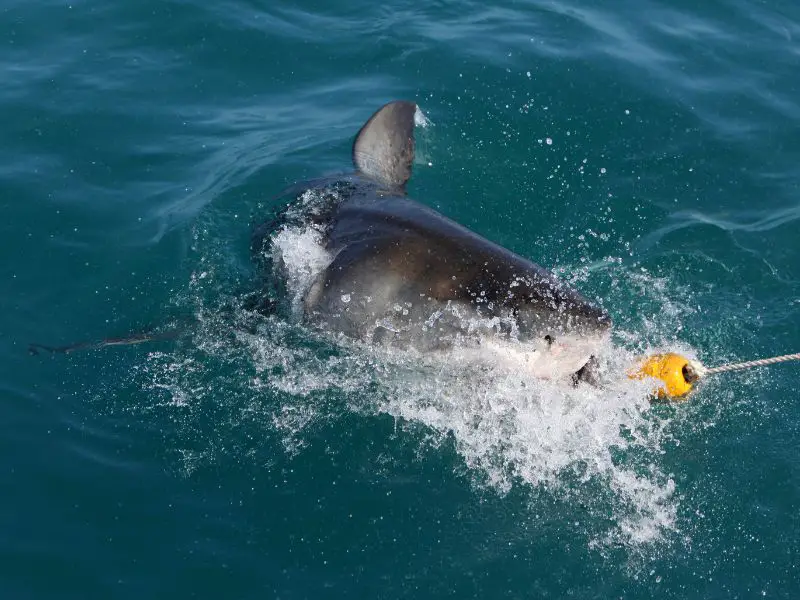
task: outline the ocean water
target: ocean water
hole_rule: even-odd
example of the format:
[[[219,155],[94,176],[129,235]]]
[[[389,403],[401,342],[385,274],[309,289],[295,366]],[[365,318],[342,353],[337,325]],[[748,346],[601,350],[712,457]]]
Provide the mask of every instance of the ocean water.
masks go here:
[[[629,381],[623,372],[638,355],[674,349],[711,365],[800,351],[800,4],[784,1],[472,2],[256,1],[0,2],[0,172],[1,242],[0,597],[24,598],[797,598],[800,594],[800,428],[797,363],[710,377],[682,404],[650,404],[646,382]],[[308,327],[290,313],[261,317],[244,310],[243,299],[263,284],[248,252],[251,231],[282,205],[279,192],[296,181],[349,170],[352,138],[376,107],[395,98],[416,100],[425,114],[409,195],[552,270],[606,307],[616,324],[606,355],[604,388],[566,388],[496,364],[364,348]],[[186,327],[178,339],[58,355],[29,356],[28,343],[58,344]],[[319,255],[308,231],[287,231],[275,243],[298,287]]]

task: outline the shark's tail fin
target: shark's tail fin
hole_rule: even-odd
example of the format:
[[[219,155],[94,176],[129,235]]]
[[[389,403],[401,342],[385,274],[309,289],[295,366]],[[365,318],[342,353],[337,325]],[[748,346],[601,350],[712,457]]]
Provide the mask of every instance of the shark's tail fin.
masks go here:
[[[114,337],[91,341],[85,341],[63,346],[51,346],[35,343],[28,344],[28,352],[32,355],[39,355],[44,352],[55,354],[66,354],[83,350],[93,350],[111,346],[120,346],[131,345],[173,339],[177,338],[186,331],[186,327],[181,327],[172,330],[161,332],[151,332],[141,333],[123,337]]]

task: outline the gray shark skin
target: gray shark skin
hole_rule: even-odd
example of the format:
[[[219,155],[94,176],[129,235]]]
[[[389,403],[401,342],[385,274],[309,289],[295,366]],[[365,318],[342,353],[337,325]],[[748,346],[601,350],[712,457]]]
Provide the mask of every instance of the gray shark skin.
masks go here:
[[[312,182],[303,188],[314,200],[306,202],[294,220],[315,227],[331,262],[317,274],[303,296],[302,314],[311,323],[366,342],[431,351],[470,343],[485,344],[487,340],[512,339],[541,354],[554,350],[565,339],[568,359],[554,372],[585,375],[597,341],[606,337],[611,324],[608,314],[542,267],[486,239],[424,205],[407,197],[404,189],[411,175],[415,146],[414,131],[417,108],[414,102],[394,101],[380,108],[359,131],[353,147],[354,174]],[[269,234],[287,223],[260,228],[254,247],[257,252],[269,252]]]

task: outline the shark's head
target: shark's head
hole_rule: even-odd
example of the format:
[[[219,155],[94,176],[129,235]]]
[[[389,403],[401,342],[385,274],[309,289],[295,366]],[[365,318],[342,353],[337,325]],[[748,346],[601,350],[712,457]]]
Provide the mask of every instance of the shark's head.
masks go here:
[[[545,273],[535,281],[530,281],[526,287],[526,302],[517,308],[516,316],[521,338],[534,346],[541,356],[537,363],[540,370],[551,371],[554,377],[579,371],[594,356],[599,352],[609,336],[612,322],[607,312],[549,273]]]

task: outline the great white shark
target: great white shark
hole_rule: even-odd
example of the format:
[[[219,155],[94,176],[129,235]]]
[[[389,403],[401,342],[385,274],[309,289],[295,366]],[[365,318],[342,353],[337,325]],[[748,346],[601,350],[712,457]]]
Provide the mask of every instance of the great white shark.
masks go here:
[[[293,277],[292,265],[282,258],[276,242],[288,230],[309,232],[323,257],[302,267],[316,269],[300,293],[299,309],[306,322],[365,343],[430,352],[456,351],[471,360],[519,369],[537,377],[598,383],[595,356],[608,340],[611,321],[607,312],[539,265],[483,237],[405,195],[415,156],[415,126],[419,108],[411,101],[393,101],[378,109],[359,130],[352,148],[353,173],[323,178],[291,186],[297,198],[253,232],[252,247],[256,260],[266,267],[270,289]],[[55,347],[30,343],[29,352],[61,353],[170,339],[180,336],[187,328],[180,328]],[[246,299],[245,308],[273,312],[276,302],[265,289]]]
[[[412,101],[393,101],[378,109],[359,130],[352,147],[353,173],[302,183],[292,189],[301,192],[279,217],[255,229],[252,250],[261,257],[275,254],[274,235],[288,227],[310,227],[328,258],[302,292],[301,315],[311,324],[369,343],[433,352],[456,348],[486,353],[518,364],[538,377],[592,380],[594,356],[609,335],[611,321],[607,312],[539,265],[483,237],[405,195],[415,156],[415,125],[419,107]],[[272,276],[285,278],[287,265],[278,260],[270,260]]]

